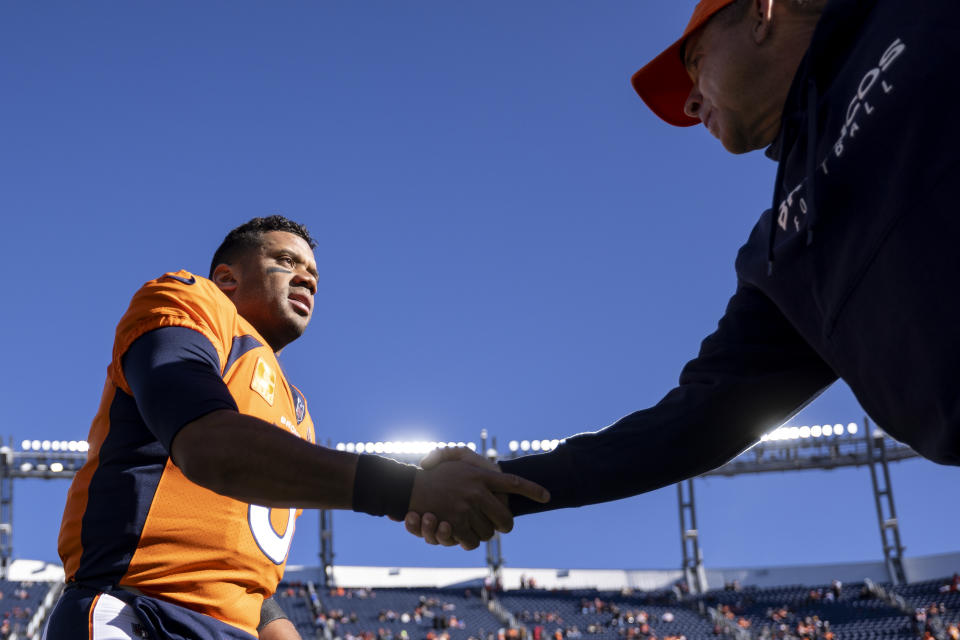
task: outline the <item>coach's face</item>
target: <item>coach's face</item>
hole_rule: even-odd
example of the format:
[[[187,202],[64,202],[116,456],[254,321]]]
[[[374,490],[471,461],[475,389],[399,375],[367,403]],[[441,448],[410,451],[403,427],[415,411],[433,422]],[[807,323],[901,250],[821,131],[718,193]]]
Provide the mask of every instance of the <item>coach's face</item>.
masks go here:
[[[260,244],[246,253],[232,265],[220,265],[229,269],[227,287],[218,279],[218,284],[232,300],[242,316],[254,326],[276,352],[300,336],[306,328],[312,315],[318,276],[314,255],[308,243],[297,235],[283,231],[270,231],[262,234]]]
[[[742,18],[731,23],[716,17],[687,39],[684,49],[684,63],[694,85],[685,104],[686,115],[700,119],[712,135],[719,139],[725,148],[732,153],[742,153],[764,147],[772,143],[780,129],[781,116],[789,89],[801,59],[809,44],[816,19],[800,19],[780,2],[757,0]]]

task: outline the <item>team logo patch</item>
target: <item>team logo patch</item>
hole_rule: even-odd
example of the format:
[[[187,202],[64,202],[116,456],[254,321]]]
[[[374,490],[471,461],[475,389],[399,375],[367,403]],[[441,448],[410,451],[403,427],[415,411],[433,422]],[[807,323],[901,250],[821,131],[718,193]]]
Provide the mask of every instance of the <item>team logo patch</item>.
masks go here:
[[[295,388],[293,388],[294,401],[297,424],[299,424],[304,420],[306,409],[305,401],[301,393]]]
[[[260,395],[271,407],[274,403],[277,380],[277,373],[262,357],[257,360],[250,388]]]

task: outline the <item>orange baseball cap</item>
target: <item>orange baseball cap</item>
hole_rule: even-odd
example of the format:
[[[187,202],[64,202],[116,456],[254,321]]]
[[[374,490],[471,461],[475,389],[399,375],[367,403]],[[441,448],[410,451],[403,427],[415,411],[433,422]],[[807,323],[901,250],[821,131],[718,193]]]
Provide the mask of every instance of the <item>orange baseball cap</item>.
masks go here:
[[[714,14],[735,0],[701,0],[695,7],[691,18],[681,37],[665,50],[633,75],[631,83],[638,94],[655,114],[668,123],[677,126],[692,126],[700,123],[699,118],[692,118],[684,113],[684,106],[693,86],[682,60],[680,51],[683,44],[690,35],[705,24]]]

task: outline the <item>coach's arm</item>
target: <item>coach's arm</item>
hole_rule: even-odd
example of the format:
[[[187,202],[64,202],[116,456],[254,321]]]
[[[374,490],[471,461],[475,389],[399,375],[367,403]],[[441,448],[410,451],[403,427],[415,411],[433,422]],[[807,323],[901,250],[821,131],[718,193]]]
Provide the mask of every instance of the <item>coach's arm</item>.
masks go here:
[[[552,500],[545,505],[519,496],[510,496],[510,508],[514,515],[615,500],[660,488],[718,467],[756,442],[764,432],[784,422],[838,377],[793,328],[772,302],[749,284],[740,284],[715,332],[703,341],[698,357],[684,367],[678,383],[656,406],[630,414],[600,431],[570,436],[553,451],[499,462],[502,470],[534,481],[550,491]],[[437,542],[437,520],[433,515],[409,513],[405,524],[410,532],[427,537],[428,542]],[[450,544],[456,543],[444,529],[438,542]]]

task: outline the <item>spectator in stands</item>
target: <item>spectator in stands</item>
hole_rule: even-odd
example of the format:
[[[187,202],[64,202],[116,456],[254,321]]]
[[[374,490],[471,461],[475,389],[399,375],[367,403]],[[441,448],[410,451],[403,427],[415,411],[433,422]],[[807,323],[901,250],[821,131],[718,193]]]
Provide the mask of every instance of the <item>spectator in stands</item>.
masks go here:
[[[834,579],[831,583],[831,590],[836,600],[839,600],[842,594],[842,583],[839,579]]]
[[[926,609],[923,607],[919,607],[915,609],[913,618],[915,635],[922,636],[926,628]]]
[[[926,628],[933,636],[939,640],[945,639],[946,631],[946,626],[941,615],[940,607],[936,604],[928,606]]]
[[[954,573],[950,581],[946,584],[939,588],[941,592],[949,592],[953,593],[959,591],[960,591],[960,574]]]

